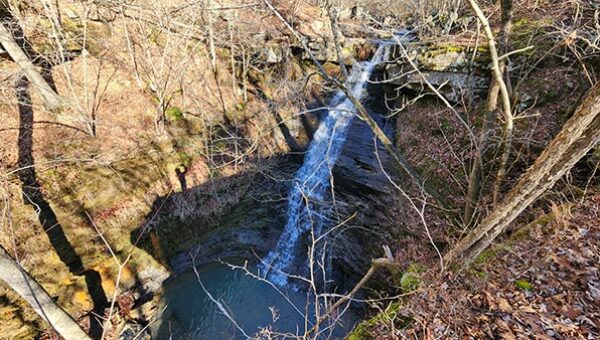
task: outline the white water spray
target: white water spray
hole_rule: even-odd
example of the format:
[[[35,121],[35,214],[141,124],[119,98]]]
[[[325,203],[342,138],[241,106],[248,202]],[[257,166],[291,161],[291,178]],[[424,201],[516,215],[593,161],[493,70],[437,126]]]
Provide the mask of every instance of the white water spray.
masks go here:
[[[331,101],[327,117],[320,125],[316,132],[305,157],[303,165],[296,173],[290,193],[287,212],[288,220],[277,244],[276,249],[270,252],[265,259],[262,268],[267,273],[270,281],[280,286],[285,286],[288,281],[288,270],[295,260],[297,247],[301,236],[312,228],[317,237],[325,225],[327,212],[323,207],[323,203],[330,195],[330,180],[331,172],[340,154],[347,136],[348,129],[354,115],[355,108],[350,99],[340,90]],[[382,43],[370,61],[355,64],[349,76],[349,84],[351,88],[351,94],[360,101],[364,97],[367,83],[376,65],[388,59],[389,43]]]

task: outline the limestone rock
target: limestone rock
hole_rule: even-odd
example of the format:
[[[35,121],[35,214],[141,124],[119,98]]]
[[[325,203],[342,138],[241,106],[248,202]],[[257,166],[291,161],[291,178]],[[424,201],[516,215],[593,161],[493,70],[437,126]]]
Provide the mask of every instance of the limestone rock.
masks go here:
[[[138,271],[137,275],[145,291],[155,292],[159,290],[162,286],[163,282],[168,278],[170,274],[164,267],[158,266],[146,267]]]
[[[466,48],[451,46],[429,46],[416,42],[405,45],[406,53],[401,53],[401,50],[396,50],[394,61],[387,64],[385,70],[392,84],[396,86],[402,86],[417,92],[431,92],[426,81],[435,87],[449,102],[459,102],[465,97],[471,99],[482,96],[487,92],[490,81],[490,73],[486,50],[475,51],[474,63],[471,65],[472,51]],[[409,59],[417,66],[421,73],[415,72],[413,66],[409,64]]]

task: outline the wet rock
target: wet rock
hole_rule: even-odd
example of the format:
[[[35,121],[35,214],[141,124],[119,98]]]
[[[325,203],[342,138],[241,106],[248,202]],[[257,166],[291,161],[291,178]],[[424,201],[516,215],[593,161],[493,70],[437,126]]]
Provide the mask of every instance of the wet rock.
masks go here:
[[[304,60],[311,60],[310,53],[320,62],[338,62],[338,56],[333,41],[323,39],[314,37],[306,37],[306,44],[310,52],[305,51],[302,45],[298,43],[289,46],[279,43],[275,43],[269,44],[259,52],[257,59],[263,63],[269,65],[281,63],[286,60],[286,56],[293,54]],[[377,43],[369,39],[361,38],[345,38],[341,45],[341,52],[343,61],[346,65],[350,65],[356,60],[364,60],[369,58],[375,50]]]
[[[364,60],[369,58],[376,49],[377,43],[369,39],[359,38],[346,38],[341,43],[341,57],[345,65],[351,65],[357,60]],[[308,46],[312,55],[318,60],[322,62],[332,62],[337,63],[339,59],[333,41],[313,40],[308,42],[307,46]],[[301,51],[301,58],[306,60],[310,59],[310,54],[300,48],[301,46],[296,47]],[[360,53],[363,51],[372,51],[369,53]]]
[[[280,199],[274,203],[271,198],[265,197],[263,200],[264,195],[284,196],[287,189],[286,182],[273,182],[267,177],[250,174],[242,174],[205,184],[158,199],[148,217],[148,221],[131,234],[133,239],[142,238],[138,245],[170,267],[172,273],[178,274],[191,268],[193,258],[197,265],[228,257],[241,257],[254,258],[253,252],[263,253],[270,249],[276,239],[282,225],[286,202]]]
[[[426,81],[436,88],[449,102],[459,102],[465,98],[472,100],[482,97],[487,92],[490,82],[490,69],[487,50],[481,48],[477,51],[461,46],[450,46],[431,45],[416,42],[405,44],[406,54],[402,53],[399,47],[392,47],[392,58],[383,67],[391,84],[395,86],[401,86],[416,92],[431,92]],[[293,54],[301,59],[310,60],[312,55],[321,62],[329,62],[338,63],[339,59],[334,43],[330,40],[313,37],[307,37],[307,46],[310,50],[306,52],[300,44],[291,45],[288,50],[280,44],[274,44],[267,47],[262,53],[261,59],[267,64],[274,64],[282,62],[287,54]],[[378,42],[373,39],[347,37],[341,43],[341,59],[344,64],[351,65],[358,60],[365,60],[371,57],[377,46]],[[409,60],[413,62],[419,69],[421,73],[415,72]]]
[[[202,265],[222,259],[240,257],[251,259],[257,254],[264,255],[275,246],[279,233],[279,228],[285,224],[285,209],[286,205],[284,201],[277,203],[267,203],[257,199],[248,194],[241,202],[228,212],[219,218],[212,230],[198,238],[196,245],[188,249],[180,249],[178,253],[169,259],[169,264],[172,272],[177,275],[189,270],[194,265]],[[202,223],[202,219],[195,222]]]
[[[257,261],[274,248],[286,222],[287,214],[287,195],[295,172],[302,163],[289,157],[283,157],[275,168],[274,172],[263,176],[252,177],[250,189],[240,193],[241,197],[229,206],[216,210],[214,215],[206,212],[207,206],[201,195],[174,193],[167,200],[155,205],[161,209],[148,214],[157,220],[152,226],[152,233],[158,235],[157,242],[169,266],[171,274],[178,275],[190,269],[193,264],[201,265],[220,260],[239,257],[245,258],[251,261]],[[383,182],[369,182],[361,181],[360,176],[350,177],[352,162],[341,166],[346,167],[347,172],[335,170],[335,202],[328,205],[332,225],[327,227],[334,226],[352,215],[356,214],[351,223],[330,233],[331,242],[326,242],[334,269],[330,275],[346,289],[353,288],[344,286],[345,282],[349,284],[362,274],[369,264],[371,244],[378,244],[373,241],[374,234],[367,231],[377,226],[382,215],[373,207],[378,204],[377,194],[368,194]],[[147,237],[140,242],[139,246],[158,257],[155,248]],[[306,256],[299,256],[295,266],[299,274],[306,268]],[[234,194],[221,182],[221,191],[213,192],[209,195]],[[302,255],[310,242],[309,235],[305,234],[300,246]],[[187,207],[183,219],[173,217],[181,214],[179,201],[185,201]],[[207,196],[208,185],[187,190],[202,192]],[[347,152],[356,152],[360,146],[351,144]],[[177,197],[185,194],[185,200]],[[151,273],[143,277],[148,278]]]
[[[350,127],[350,131],[341,154],[334,169],[334,175],[336,184],[342,190],[358,192],[388,193],[390,184],[388,179],[382,171],[379,163],[378,156],[381,161],[383,166],[388,169],[391,161],[390,157],[385,150],[380,142],[376,142],[375,137],[370,127],[363,121],[359,119],[355,119]],[[383,126],[383,119],[379,116],[374,114],[373,117]],[[391,137],[391,130],[386,131]]]
[[[427,82],[434,86],[449,102],[460,102],[462,98],[481,97],[486,93],[489,87],[489,79],[485,77],[471,75],[464,73],[427,71],[422,73]],[[405,77],[405,85],[410,89],[416,92],[425,91],[429,91],[429,88],[421,76],[413,73]]]

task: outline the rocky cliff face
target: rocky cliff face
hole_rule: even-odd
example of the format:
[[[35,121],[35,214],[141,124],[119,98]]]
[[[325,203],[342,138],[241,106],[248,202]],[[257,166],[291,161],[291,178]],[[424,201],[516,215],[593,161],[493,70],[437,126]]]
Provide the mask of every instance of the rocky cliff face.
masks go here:
[[[286,220],[287,204],[286,198],[294,172],[300,165],[299,160],[286,155],[273,161],[269,170],[265,173],[250,172],[230,177],[157,200],[152,211],[148,215],[148,221],[131,234],[133,239],[141,238],[139,246],[170,268],[171,272],[176,275],[190,269],[193,263],[200,265],[221,259],[243,257],[256,262],[275,246]],[[389,225],[390,221],[385,221],[385,205],[378,194],[365,192],[346,185],[348,179],[341,173],[335,175],[336,199],[337,219],[342,220],[352,215],[357,214],[346,226],[333,234],[332,260],[336,265],[336,275],[355,276],[363,272],[368,264],[370,249],[374,237],[372,233],[386,230],[381,226]],[[354,183],[364,189],[374,183]],[[218,197],[222,199],[222,203],[217,203]]]
[[[474,48],[460,45],[446,44],[428,44],[417,41],[405,43],[401,46],[394,44],[399,41],[386,36],[382,38],[346,38],[341,41],[341,60],[347,66],[351,66],[354,62],[368,59],[374,52],[380,41],[392,42],[392,50],[391,59],[382,67],[387,75],[388,84],[417,92],[423,91],[433,93],[428,86],[427,82],[435,88],[449,101],[455,103],[465,99],[471,102],[479,98],[486,93],[490,83],[490,68],[489,53],[485,47]],[[275,64],[280,63],[292,56],[305,60],[311,60],[309,53],[323,63],[331,62],[338,63],[339,59],[333,42],[329,39],[319,39],[307,37],[307,46],[311,49],[307,52],[298,44],[287,45],[275,44],[267,45],[262,51],[259,57],[266,64]]]
[[[451,45],[433,45],[416,42],[395,48],[393,61],[385,65],[385,70],[392,85],[408,89],[418,93],[423,91],[433,93],[427,84],[427,82],[439,91],[448,101],[456,103],[464,99],[472,102],[486,93],[490,82],[490,70],[487,50],[482,48],[476,49]]]

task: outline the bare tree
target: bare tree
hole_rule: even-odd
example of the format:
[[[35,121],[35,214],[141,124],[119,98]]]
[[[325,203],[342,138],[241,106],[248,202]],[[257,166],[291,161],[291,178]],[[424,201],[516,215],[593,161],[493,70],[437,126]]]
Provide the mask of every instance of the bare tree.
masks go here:
[[[472,222],[473,217],[481,191],[482,183],[482,168],[483,158],[490,143],[490,139],[493,129],[499,94],[503,86],[507,88],[502,78],[506,68],[506,59],[498,56],[494,38],[486,18],[482,16],[482,12],[474,1],[469,2],[478,15],[480,21],[483,25],[489,44],[490,54],[493,60],[493,77],[495,81],[492,83],[489,91],[486,106],[486,114],[482,132],[479,139],[477,154],[469,175],[469,183],[464,212],[464,220],[467,225]],[[502,158],[502,162],[499,169],[494,186],[494,202],[496,202],[500,183],[504,178],[506,165],[510,151],[510,146],[508,141],[512,139],[512,127],[514,119],[510,110],[510,99],[507,103],[508,91],[503,90],[502,95],[503,111],[506,121],[504,151]],[[511,32],[512,24],[512,0],[502,0],[501,4],[502,14],[502,36],[500,50],[504,53],[508,53],[509,36]]]
[[[512,113],[510,97],[508,87],[503,78],[504,67],[500,64],[503,57],[499,55],[494,36],[491,27],[487,18],[475,0],[469,0],[469,3],[482,25],[488,41],[488,46],[491,58],[493,76],[496,86],[493,86],[490,95],[490,100],[497,96],[495,91],[499,91],[502,107],[502,111],[504,119],[504,134],[502,146],[503,151],[501,157],[500,162],[494,184],[494,202],[497,202],[501,183],[504,179],[512,145],[514,122],[514,117]],[[510,10],[510,6],[511,2],[503,0],[503,6],[506,6]],[[509,16],[507,28],[510,29],[510,18]],[[494,89],[497,85],[498,90]]]
[[[589,93],[572,118],[568,120],[562,129],[530,168],[523,174],[518,182],[507,195],[505,200],[501,203],[482,221],[480,226],[473,230],[450,251],[445,257],[446,261],[451,262],[463,261],[467,263],[471,261],[493,242],[496,237],[524,210],[547,190],[549,189],[600,141],[600,84],[597,84]]]

